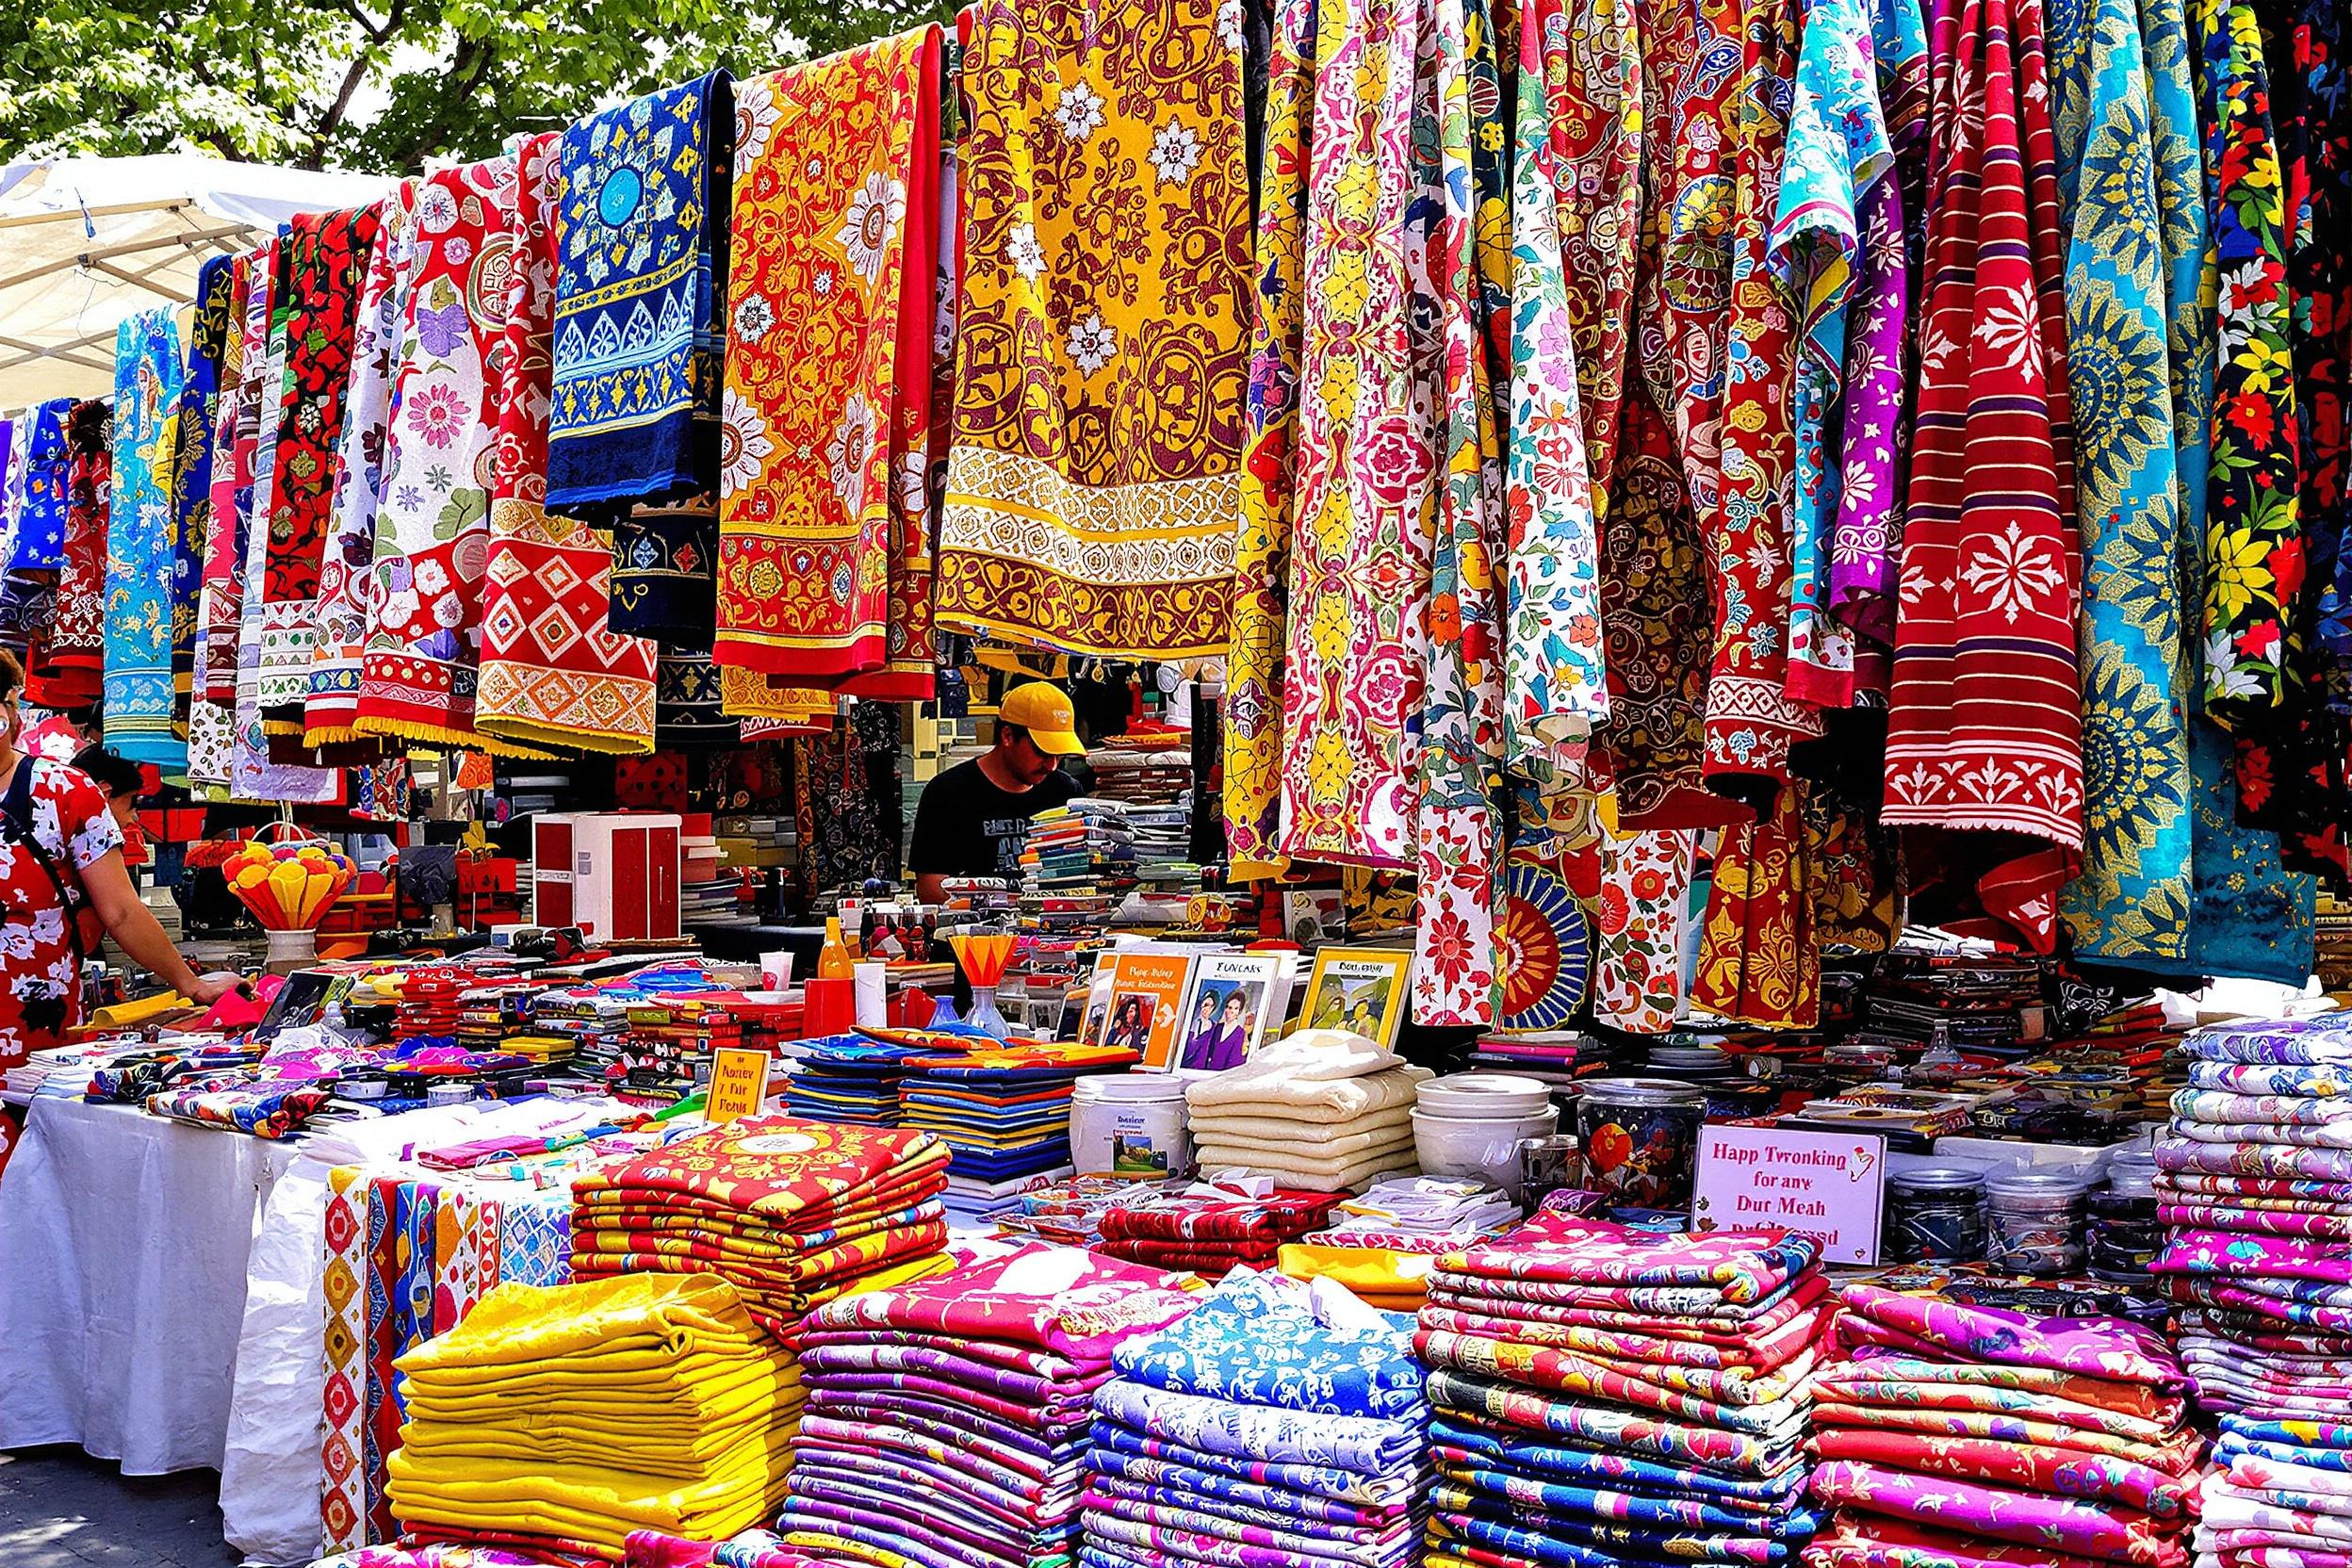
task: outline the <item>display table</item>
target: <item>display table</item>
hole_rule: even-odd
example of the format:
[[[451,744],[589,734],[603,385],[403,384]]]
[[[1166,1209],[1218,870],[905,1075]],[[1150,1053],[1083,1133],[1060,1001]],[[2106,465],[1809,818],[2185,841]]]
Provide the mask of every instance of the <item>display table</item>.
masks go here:
[[[63,1442],[119,1463],[126,1474],[148,1475],[222,1464],[256,1219],[275,1182],[297,1156],[293,1146],[176,1123],[132,1107],[39,1098],[30,1106],[24,1136],[0,1184],[0,1449]]]

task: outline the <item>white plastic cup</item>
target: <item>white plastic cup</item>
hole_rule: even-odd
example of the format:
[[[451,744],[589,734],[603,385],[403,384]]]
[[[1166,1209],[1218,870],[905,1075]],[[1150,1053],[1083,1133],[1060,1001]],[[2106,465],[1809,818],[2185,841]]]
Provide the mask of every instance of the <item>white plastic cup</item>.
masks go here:
[[[794,955],[790,949],[760,954],[760,961],[764,988],[775,992],[789,989],[792,983]]]

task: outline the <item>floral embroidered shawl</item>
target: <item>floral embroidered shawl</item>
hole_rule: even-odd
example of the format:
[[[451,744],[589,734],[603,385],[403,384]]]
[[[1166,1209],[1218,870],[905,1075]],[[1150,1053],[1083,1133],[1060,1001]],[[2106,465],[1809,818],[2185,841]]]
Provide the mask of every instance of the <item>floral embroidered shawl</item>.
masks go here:
[[[730,337],[722,420],[716,656],[723,664],[860,695],[916,700],[932,694],[929,518],[926,501],[939,195],[939,32],[929,26],[738,85],[729,290]]]

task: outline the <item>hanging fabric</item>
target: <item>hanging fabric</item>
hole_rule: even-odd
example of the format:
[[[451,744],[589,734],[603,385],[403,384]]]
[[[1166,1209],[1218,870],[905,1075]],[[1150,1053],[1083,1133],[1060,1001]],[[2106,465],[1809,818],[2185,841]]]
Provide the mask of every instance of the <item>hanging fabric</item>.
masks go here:
[[[516,140],[516,200],[508,226],[510,245],[489,503],[489,535],[484,570],[476,727],[482,735],[522,743],[625,754],[650,752],[653,745],[655,645],[646,640],[614,634],[608,629],[612,535],[590,523],[549,513],[543,504],[551,363],[557,132]]]
[[[1496,1017],[1494,912],[1502,843],[1493,798],[1500,780],[1502,702],[1494,553],[1500,515],[1502,473],[1488,363],[1478,255],[1478,207],[1499,188],[1481,192],[1472,150],[1483,135],[1498,141],[1503,132],[1494,107],[1474,108],[1474,75],[1492,85],[1497,75],[1490,35],[1468,24],[1461,0],[1434,0],[1425,16],[1420,65],[1436,122],[1434,140],[1418,136],[1424,206],[1437,217],[1431,257],[1438,333],[1425,375],[1437,383],[1443,474],[1436,497],[1416,808],[1416,906],[1411,1007],[1417,1022],[1490,1027]],[[1492,93],[1475,95],[1485,106],[1498,104]],[[1486,57],[1474,66],[1474,46]]]
[[[1936,87],[1930,225],[1918,426],[1906,510],[1903,589],[1886,765],[1886,824],[1977,830],[1921,847],[1965,874],[1998,858],[1975,882],[1984,908],[2043,953],[2055,946],[2058,893],[2078,862],[2082,834],[2081,718],[2076,649],[2080,553],[2068,409],[2060,237],[2038,0],[1938,0],[1932,38]]]
[[[718,425],[728,209],[734,117],[730,76],[723,70],[588,117],[564,131],[561,153],[555,316],[547,504],[564,513],[715,490],[718,479]]]
[[[200,628],[200,580],[210,521],[210,490],[217,421],[222,394],[221,371],[232,332],[235,258],[223,255],[208,259],[200,270],[175,434],[176,444],[169,499],[172,556],[170,598],[172,620],[170,635],[174,734],[186,741]]]
[[[1816,931],[1814,874],[1805,820],[1804,783],[1793,782],[1780,789],[1756,822],[1724,828],[1716,851],[1690,1000],[1692,1007],[1728,1022],[1780,1029],[1812,1028],[1819,1021],[1821,952]]]
[[[117,330],[111,463],[113,484],[105,538],[103,734],[106,743],[124,757],[175,773],[185,766],[185,745],[172,732],[172,694],[171,671],[172,497],[185,362],[173,307],[162,306],[126,318]]]
[[[1222,801],[1229,874],[1238,881],[1281,875],[1288,862],[1278,847],[1282,792],[1284,666],[1304,304],[1302,294],[1309,202],[1308,140],[1315,93],[1316,0],[1281,0],[1270,34],[1254,254],[1256,306],[1252,318],[1230,642],[1223,703]]]
[[[1426,244],[1408,241],[1408,209],[1419,191],[1413,162],[1413,84],[1421,0],[1324,0],[1317,9],[1316,59],[1334,62],[1315,80],[1288,629],[1284,660],[1281,853],[1298,859],[1403,867],[1414,858],[1414,790],[1438,457],[1428,393],[1415,394],[1413,305],[1429,304]]]
[[[1085,654],[1184,659],[1226,651],[1243,423],[1247,274],[1234,239],[1248,225],[1241,96],[1242,7],[1210,0],[1109,0],[1085,9],[1014,0],[972,12],[961,73],[969,122],[959,152],[964,253],[956,422],[939,543],[936,612],[940,627]]]
[[[301,735],[318,625],[321,563],[334,496],[335,463],[351,399],[356,321],[381,219],[373,205],[353,210],[296,216],[289,223],[282,253],[289,309],[286,362],[279,396],[282,406],[271,480],[266,567],[260,582],[246,585],[261,606],[260,700],[266,732]]]
[[[2081,622],[2085,806],[2082,866],[2063,905],[2076,956],[2129,963],[2184,957],[2193,889],[2186,650],[2178,586],[2182,533],[2171,388],[2165,218],[2197,200],[2195,143],[2157,140],[2150,130],[2188,113],[2186,58],[2178,42],[2178,0],[2159,0],[2147,16],[2136,0],[2101,0],[2095,7],[2059,8],[2050,38],[2052,115],[2066,246],[2067,367],[2085,561]],[[2157,30],[2173,41],[2168,58],[2146,41]]]
[[[422,180],[410,179],[377,207],[378,226],[355,313],[349,388],[345,397],[344,427],[335,454],[331,498],[317,590],[317,629],[303,685],[302,743],[312,750],[359,742],[355,724],[365,648],[379,600],[373,564],[376,522],[382,505],[394,380],[408,302]]]
[[[1819,711],[1787,694],[1795,475],[1795,424],[1791,400],[1798,355],[1797,305],[1787,297],[1773,273],[1770,234],[1780,208],[1799,51],[1797,0],[1759,0],[1743,14],[1741,74],[1731,120],[1734,177],[1727,360],[1720,436],[1721,529],[1710,541],[1716,641],[1707,687],[1706,774],[1711,785],[1762,811],[1788,779],[1789,747],[1821,732]]]
[[[497,412],[489,402],[505,315],[515,191],[514,160],[503,155],[434,172],[417,188],[413,248],[375,533],[373,607],[352,727],[359,734],[501,750],[514,743],[480,737],[475,728],[481,585],[488,549],[488,474]]]
[[[740,84],[729,270],[730,335],[722,425],[716,656],[724,665],[891,701],[928,699],[933,681],[928,478],[939,164],[939,32],[931,26]]]
[[[81,708],[98,702],[102,694],[105,596],[112,487],[111,413],[104,400],[85,400],[75,402],[66,419],[69,467],[62,562],[58,572],[56,615],[44,638],[37,641],[25,695],[40,705],[55,709]]]

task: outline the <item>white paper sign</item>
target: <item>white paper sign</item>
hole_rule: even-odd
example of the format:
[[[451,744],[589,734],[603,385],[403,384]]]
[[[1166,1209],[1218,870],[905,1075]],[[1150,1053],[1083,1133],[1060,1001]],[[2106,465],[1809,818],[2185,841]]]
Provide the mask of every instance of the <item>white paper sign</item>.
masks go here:
[[[1701,1128],[1693,1208],[1693,1229],[1700,1232],[1775,1226],[1821,1239],[1825,1263],[1870,1266],[1877,1264],[1883,1183],[1886,1166],[1885,1138],[1874,1135],[1808,1132],[1760,1126],[1710,1125]]]

